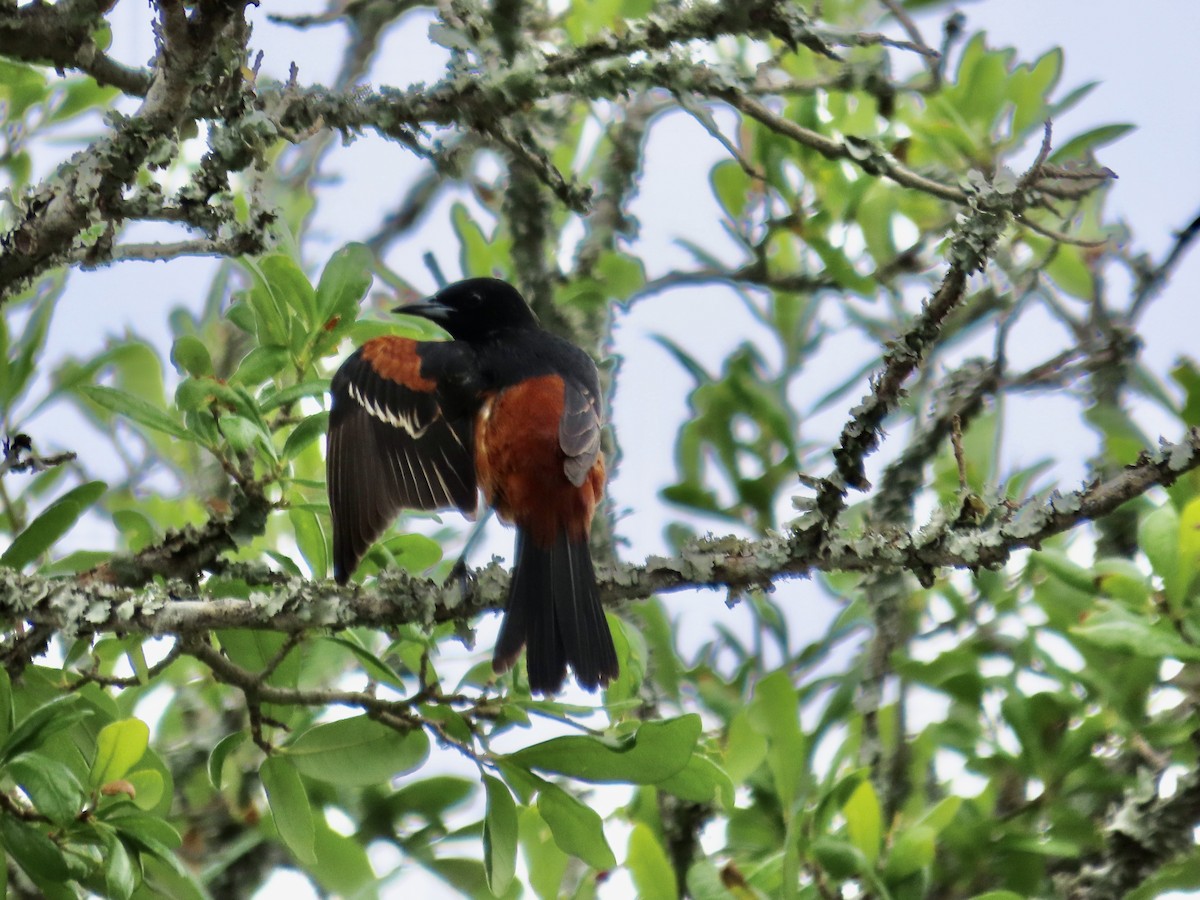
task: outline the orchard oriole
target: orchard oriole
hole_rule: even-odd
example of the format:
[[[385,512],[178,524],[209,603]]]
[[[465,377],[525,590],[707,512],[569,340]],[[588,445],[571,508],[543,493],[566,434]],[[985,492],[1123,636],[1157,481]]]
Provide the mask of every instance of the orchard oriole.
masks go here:
[[[592,517],[606,482],[601,448],[602,398],[596,366],[583,350],[543,329],[518,291],[500,279],[476,278],[452,284],[424,302],[397,307],[396,312],[423,317],[444,327],[452,341],[419,341],[393,336],[370,339],[347,359],[333,377],[327,453],[327,483],[332,515],[335,580],[345,584],[369,547],[402,508],[477,510],[477,487],[502,520],[516,525],[516,562],[493,661],[497,673],[511,669],[526,644],[529,685],[533,692],[554,693],[561,688],[569,664],[581,686],[591,691],[618,676],[618,661],[599,598],[588,541]]]

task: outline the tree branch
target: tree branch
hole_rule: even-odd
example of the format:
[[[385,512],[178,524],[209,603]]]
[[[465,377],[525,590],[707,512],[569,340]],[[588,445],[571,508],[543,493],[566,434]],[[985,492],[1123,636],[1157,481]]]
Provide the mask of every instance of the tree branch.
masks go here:
[[[111,135],[100,139],[64,163],[19,205],[17,224],[0,237],[0,302],[14,295],[39,274],[68,260],[80,235],[93,224],[110,222],[105,211],[114,206],[163,138],[173,138],[179,125],[187,119],[194,90],[208,79],[204,63],[235,20],[241,21],[242,4],[203,4],[189,17],[181,4],[164,0],[160,4],[161,39],[153,75],[141,106],[133,116],[121,120]]]
[[[961,300],[966,287],[966,273],[961,266],[952,266],[941,286],[904,335],[891,343],[885,356],[883,371],[873,382],[871,392],[851,413],[851,418],[844,427],[833,455],[836,467],[835,474],[821,482],[816,499],[817,508],[826,521],[833,522],[844,506],[847,487],[865,491],[869,486],[864,471],[864,458],[878,446],[883,420],[897,405],[902,396],[904,383],[920,364],[940,333],[942,323]]]
[[[1195,846],[1194,830],[1200,819],[1200,772],[1193,770],[1181,776],[1173,794],[1163,797],[1156,792],[1149,797],[1139,793],[1131,793],[1109,819],[1105,844],[1099,858],[1088,862],[1066,886],[1064,896],[1074,900],[1122,900],[1166,863]]]
[[[127,67],[111,58],[94,43],[92,35],[103,23],[103,15],[112,5],[111,0],[62,0],[53,4],[37,2],[19,6],[15,4],[0,6],[0,56],[35,64],[50,65],[60,72],[70,69],[76,69],[90,75],[101,85],[111,85],[132,96],[145,96],[153,78],[149,71]]]
[[[938,568],[998,568],[1016,552],[1107,514],[1154,487],[1170,485],[1183,474],[1200,466],[1200,430],[1193,429],[1178,443],[1165,442],[1116,475],[1072,493],[1026,504],[1015,512],[1000,507],[984,526],[964,527],[949,519],[913,534],[911,529],[837,533],[814,546],[810,524],[803,519],[788,533],[773,533],[759,540],[709,538],[693,542],[676,558],[651,557],[643,565],[599,566],[601,597],[608,603],[648,597],[656,593],[701,587],[768,588],[779,578],[808,576],[817,571],[911,571],[928,584]],[[315,628],[377,627],[465,620],[483,611],[501,608],[507,595],[509,573],[495,561],[476,572],[474,585],[466,592],[400,571],[384,571],[371,586],[346,586],[267,575],[242,580],[231,571],[215,591],[180,581],[150,584],[136,590],[99,582],[48,578],[0,569],[0,622],[29,622],[74,636],[104,632],[153,635],[192,634],[219,628],[266,628],[284,632]],[[240,580],[247,599],[230,594]]]

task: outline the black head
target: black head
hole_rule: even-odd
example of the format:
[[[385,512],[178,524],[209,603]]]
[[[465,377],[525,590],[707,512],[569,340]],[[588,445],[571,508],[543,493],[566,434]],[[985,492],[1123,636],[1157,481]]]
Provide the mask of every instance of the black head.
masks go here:
[[[468,341],[485,339],[505,330],[539,327],[536,318],[517,289],[502,280],[491,278],[474,278],[452,283],[424,301],[395,308],[394,312],[423,317],[440,324],[454,339]]]

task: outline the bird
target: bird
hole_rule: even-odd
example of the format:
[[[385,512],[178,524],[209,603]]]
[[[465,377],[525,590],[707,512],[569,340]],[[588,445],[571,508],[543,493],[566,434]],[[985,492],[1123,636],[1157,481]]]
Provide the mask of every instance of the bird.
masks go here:
[[[603,401],[596,364],[584,350],[543,328],[518,289],[495,278],[472,278],[448,285],[426,300],[397,307],[394,312],[431,320],[447,332],[451,340],[427,341],[389,335],[371,338],[349,356],[332,377],[327,446],[327,486],[332,517],[334,578],[345,585],[369,548],[402,509],[454,509],[474,518],[480,492],[502,522],[516,526],[515,560],[501,628],[494,648],[493,667],[498,675],[512,669],[526,647],[529,691],[551,696],[562,689],[569,666],[579,686],[591,692],[619,677],[619,666],[612,636],[601,603],[588,542],[593,514],[603,495],[607,475],[601,443]]]

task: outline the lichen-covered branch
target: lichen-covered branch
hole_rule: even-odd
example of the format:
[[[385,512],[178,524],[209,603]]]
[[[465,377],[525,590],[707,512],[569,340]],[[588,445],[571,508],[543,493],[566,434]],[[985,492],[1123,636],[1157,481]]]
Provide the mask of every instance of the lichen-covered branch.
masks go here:
[[[247,32],[241,4],[202,2],[189,12],[180,2],[159,2],[160,41],[152,78],[139,109],[130,117],[118,119],[111,132],[68,160],[21,202],[16,225],[0,237],[0,300],[10,297],[36,276],[71,258],[80,234],[92,225],[112,221],[107,212],[116,206],[147,160],[161,149],[162,142],[177,139],[176,129],[187,119],[193,94],[199,85],[208,82],[211,62],[222,58],[218,45],[227,41],[243,49]]]
[[[851,419],[843,428],[838,444],[833,453],[837,473],[834,479],[826,480],[818,494],[818,508],[827,516],[834,516],[844,491],[841,485],[861,490],[868,486],[863,468],[864,459],[877,445],[883,420],[895,408],[902,396],[904,383],[920,364],[929,348],[936,342],[942,323],[962,299],[966,283],[966,274],[961,267],[952,267],[940,287],[905,334],[891,344],[884,358],[883,371],[875,380],[871,392],[860,405],[851,411]]]
[[[0,7],[0,55],[29,63],[50,65],[59,70],[76,69],[90,75],[101,85],[113,85],[129,95],[144,96],[150,87],[152,76],[148,71],[127,67],[114,60],[96,45],[92,36],[103,22],[103,16],[112,5],[111,0],[64,0],[53,4],[38,2],[18,6],[14,3]]]
[[[938,342],[946,320],[964,298],[969,274],[985,269],[989,255],[1007,224],[1024,210],[1029,202],[1027,194],[1038,182],[1042,156],[1019,182],[1006,170],[990,180],[975,172],[965,192],[969,209],[960,218],[950,245],[951,265],[940,286],[903,334],[888,343],[880,372],[873,379],[870,393],[853,409],[833,451],[835,471],[818,484],[815,506],[825,523],[834,523],[844,507],[847,491],[869,489],[864,467],[865,458],[877,448],[885,419],[897,407],[904,394],[905,384]],[[1048,153],[1050,132],[1048,123],[1043,151]]]
[[[130,555],[118,555],[82,576],[83,581],[95,581],[127,588],[138,588],[155,579],[195,580],[204,572],[213,568],[221,555],[262,534],[273,506],[264,495],[260,483],[247,482],[235,487],[227,513],[213,516],[204,524],[168,534],[164,540]]]
[[[968,528],[949,521],[913,533],[905,529],[830,534],[814,551],[807,520],[801,520],[792,531],[751,540],[729,537],[698,540],[674,558],[651,557],[644,564],[600,566],[601,594],[608,603],[648,597],[656,593],[701,587],[743,589],[769,587],[780,579],[808,575],[815,571],[910,571],[927,583],[940,568],[999,568],[1016,552],[1107,514],[1154,487],[1169,485],[1184,473],[1200,467],[1200,430],[1192,430],[1178,443],[1166,442],[1115,476],[1071,493],[1027,504],[1017,510],[998,509],[988,525]],[[211,588],[177,580],[131,589],[91,580],[52,579],[0,569],[0,619],[8,623],[27,622],[71,636],[103,632],[155,635],[198,633],[217,628],[267,628],[285,632],[316,628],[376,627],[466,619],[485,610],[501,608],[507,593],[508,572],[495,561],[477,572],[472,588],[466,592],[398,571],[383,572],[372,585],[343,587],[296,578],[229,572]],[[240,582],[249,599],[240,599],[232,593]]]
[[[1109,818],[1104,848],[1097,858],[1088,861],[1076,876],[1062,880],[1063,896],[1073,900],[1119,900],[1126,897],[1162,866],[1195,847],[1194,831],[1200,820],[1200,773],[1192,770],[1182,775],[1170,796],[1160,796],[1155,790],[1149,797],[1140,792],[1129,794]]]
[[[589,275],[601,253],[616,247],[618,237],[633,238],[636,232],[636,224],[627,213],[631,200],[636,195],[643,158],[642,152],[651,117],[665,107],[666,102],[642,93],[619,105],[619,118],[610,128],[608,136],[610,148],[601,168],[598,191],[594,198],[591,211],[585,222],[586,232],[576,252],[575,265],[578,274]]]
[[[355,34],[335,87],[301,86],[295,74],[283,85],[245,76],[247,29],[240,5],[206,1],[189,10],[165,0],[158,4],[162,45],[150,71],[126,69],[97,51],[89,35],[106,7],[94,0],[74,0],[54,5],[33,4],[0,14],[0,54],[82,71],[145,100],[133,117],[116,119],[111,131],[18,200],[18,222],[0,238],[0,303],[52,267],[74,261],[96,266],[121,259],[216,251],[258,252],[269,245],[275,213],[257,208],[246,226],[229,203],[212,201],[228,191],[230,174],[259,164],[275,141],[313,142],[307,166],[320,157],[332,134],[371,131],[437,161],[441,145],[425,136],[429,126],[448,126],[500,146],[568,207],[580,213],[589,209],[590,189],[556,167],[529,127],[517,126],[569,98],[607,100],[665,90],[676,97],[726,103],[775,132],[827,156],[959,205],[970,205],[972,192],[913,171],[879,146],[865,140],[827,136],[778,115],[762,98],[757,76],[698,63],[689,51],[692,42],[739,34],[836,59],[833,46],[902,45],[932,59],[926,45],[819,27],[798,6],[774,0],[735,5],[707,3],[651,14],[618,34],[609,33],[577,47],[551,53],[532,41],[500,49],[474,14],[456,14],[441,24],[456,44],[446,76],[433,85],[365,90],[352,83],[364,72],[384,27],[408,7],[404,4],[358,4],[346,11]],[[189,185],[171,200],[146,196],[157,189],[149,185],[132,198],[123,195],[142,169],[177,157],[180,127],[189,122],[209,123],[209,151]],[[190,241],[125,251],[109,233],[85,246],[81,236],[99,224],[111,232],[130,219],[155,218],[158,205],[179,210],[178,222],[208,232],[207,242]],[[1048,167],[1021,192],[1031,207],[1046,205],[1046,198],[1083,195],[1112,174],[1104,170],[1080,174]],[[848,67],[846,77],[883,99],[899,89],[881,69],[864,76]],[[1043,222],[1027,222],[1046,233]]]

